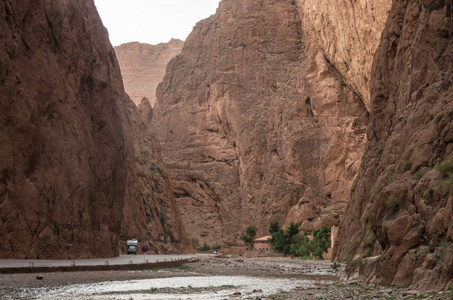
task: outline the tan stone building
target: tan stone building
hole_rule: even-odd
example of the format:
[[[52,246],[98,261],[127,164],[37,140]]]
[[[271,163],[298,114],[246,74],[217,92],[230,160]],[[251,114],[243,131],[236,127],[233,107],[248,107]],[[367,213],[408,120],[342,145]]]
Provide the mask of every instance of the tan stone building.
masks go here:
[[[254,239],[254,249],[263,252],[270,252],[271,250],[271,245],[268,240],[272,237],[270,236],[266,236],[256,239]]]

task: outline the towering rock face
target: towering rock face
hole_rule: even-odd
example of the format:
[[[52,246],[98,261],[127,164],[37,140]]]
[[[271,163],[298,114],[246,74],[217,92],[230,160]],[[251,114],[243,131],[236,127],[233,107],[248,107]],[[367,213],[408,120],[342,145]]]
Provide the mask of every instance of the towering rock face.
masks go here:
[[[451,0],[403,1],[393,1],[388,23],[375,58],[371,86],[371,126],[369,132],[369,142],[357,180],[352,189],[352,195],[340,227],[336,255],[337,259],[352,261],[351,266],[361,266],[360,273],[370,280],[375,280],[379,283],[426,289],[441,289],[449,286],[453,273],[453,227],[451,222],[453,215],[452,175],[453,171],[452,125],[453,105],[453,4]]]
[[[0,7],[0,39],[3,51],[0,57],[0,234],[0,257],[33,258],[104,257],[119,254],[119,241],[125,238],[129,224],[160,216],[155,209],[143,200],[152,201],[150,194],[160,189],[164,176],[158,177],[154,171],[143,171],[135,159],[142,150],[133,144],[153,143],[152,139],[142,140],[140,134],[144,129],[132,125],[140,120],[133,104],[124,92],[118,64],[112,47],[92,1],[79,0],[71,1],[44,0],[36,1],[6,1]],[[172,195],[157,192],[155,199],[165,203],[166,215],[173,222],[169,229],[162,229],[162,222],[149,221],[149,226],[171,237],[166,241],[175,243],[175,248],[186,248],[189,242],[175,216]],[[150,240],[149,229],[140,226],[132,233]],[[146,206],[150,212],[127,213],[137,206]],[[158,152],[149,150],[151,159],[158,160]],[[144,178],[142,182],[137,183],[137,177]],[[139,192],[147,185],[148,191]]]
[[[159,144],[153,136],[147,123],[143,121],[143,117],[148,111],[149,103],[145,98],[140,106],[141,110],[137,110],[135,105],[130,100],[128,104],[132,122],[133,136],[133,143],[135,147],[134,162],[130,168],[127,180],[126,199],[123,211],[123,218],[121,234],[123,251],[126,244],[126,238],[136,237],[142,244],[148,245],[152,253],[178,253],[191,251],[191,238],[187,233],[182,221],[180,212],[176,205],[172,187],[169,180],[166,169],[161,159]]]
[[[186,225],[193,236],[209,244],[234,244],[247,225],[256,225],[260,230],[258,234],[266,234],[269,223],[275,220],[281,222],[297,221],[302,224],[302,229],[309,230],[319,226],[337,224],[349,194],[350,187],[357,173],[363,151],[368,115],[361,98],[346,86],[341,76],[326,58],[308,21],[302,18],[294,1],[242,1],[230,0],[221,2],[216,14],[198,24],[187,40],[181,54],[169,63],[166,76],[158,88],[156,104],[151,125],[161,143],[163,159],[168,165],[177,200]]]
[[[379,44],[380,38],[386,22],[391,4],[391,0],[372,1],[366,0],[349,1],[337,0],[324,1],[312,0],[297,0],[300,10],[309,23],[317,38],[326,56],[343,77],[345,82],[362,98],[368,110],[370,109],[370,77],[374,54]]]
[[[121,70],[125,90],[133,101],[138,106],[143,98],[147,98],[153,107],[154,105],[157,85],[161,82],[165,74],[166,67],[169,61],[180,53],[185,42],[176,39],[172,39],[167,43],[161,43],[157,45],[152,45],[135,42],[125,44],[115,47],[115,50]]]

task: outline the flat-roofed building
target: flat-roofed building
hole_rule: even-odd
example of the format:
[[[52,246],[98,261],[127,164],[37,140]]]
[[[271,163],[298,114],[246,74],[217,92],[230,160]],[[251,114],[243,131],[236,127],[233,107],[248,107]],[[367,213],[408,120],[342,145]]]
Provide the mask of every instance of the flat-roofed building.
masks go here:
[[[254,239],[254,249],[263,252],[270,252],[271,250],[271,246],[268,240],[272,237],[270,236],[265,236],[260,238]]]

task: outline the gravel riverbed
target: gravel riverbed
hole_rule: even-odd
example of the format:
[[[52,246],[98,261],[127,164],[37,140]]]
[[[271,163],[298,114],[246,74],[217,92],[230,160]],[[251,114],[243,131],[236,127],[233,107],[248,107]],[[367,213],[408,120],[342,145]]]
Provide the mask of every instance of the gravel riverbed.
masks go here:
[[[228,257],[211,257],[187,264],[183,267],[172,269],[156,269],[137,271],[68,272],[37,274],[10,274],[0,275],[0,299],[51,299],[124,299],[128,300],[151,299],[308,299],[450,299],[449,292],[431,293],[422,293],[408,289],[395,289],[362,284],[352,281],[342,281],[336,272],[330,267],[331,263],[326,261],[309,261],[287,258],[250,258]],[[42,275],[43,279],[37,280],[37,275]]]

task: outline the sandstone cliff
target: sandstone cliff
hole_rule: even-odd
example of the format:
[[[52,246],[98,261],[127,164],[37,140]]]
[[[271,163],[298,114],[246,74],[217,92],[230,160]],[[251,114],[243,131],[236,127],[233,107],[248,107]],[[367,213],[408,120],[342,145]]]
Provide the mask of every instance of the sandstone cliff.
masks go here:
[[[373,1],[365,0],[348,1],[338,0],[321,1],[317,0],[296,0],[300,11],[309,23],[311,28],[315,32],[316,37],[326,56],[342,76],[345,83],[361,97],[368,110],[370,109],[370,77],[374,54],[379,44],[381,34],[385,26],[392,1],[388,0]]]
[[[451,0],[402,1],[395,0],[375,58],[371,84],[371,123],[368,135],[369,140],[357,180],[352,189],[352,195],[340,227],[336,257],[351,262],[349,270],[356,269],[369,280],[382,284],[402,286],[431,290],[448,288],[453,276],[453,227],[451,222],[453,211],[452,177],[453,169],[452,137],[453,93],[453,4]]]
[[[159,191],[161,186],[169,184],[162,171],[144,170],[136,160],[140,152],[147,151],[158,167],[158,151],[153,149],[153,138],[140,139],[144,124],[132,127],[139,119],[135,107],[125,94],[117,61],[106,31],[96,11],[93,1],[67,1],[45,0],[28,2],[6,0],[0,7],[0,39],[3,51],[0,57],[0,221],[0,257],[31,258],[103,257],[118,255],[121,241],[132,234],[144,240],[161,239],[160,235],[165,236],[154,250],[164,250],[172,246],[181,250],[190,244],[174,208],[172,195]],[[145,207],[143,211],[131,213],[137,207]],[[132,230],[128,224],[141,223]],[[162,222],[161,217],[169,221]]]
[[[180,55],[169,63],[163,82],[158,87],[156,104],[152,120],[152,127],[161,143],[163,159],[168,165],[178,204],[189,232],[201,241],[211,244],[234,244],[247,225],[256,225],[260,230],[258,234],[266,234],[269,223],[276,220],[281,223],[292,221],[302,222],[302,229],[309,230],[319,226],[337,224],[349,195],[350,187],[357,173],[363,151],[368,115],[362,99],[345,84],[341,75],[325,56],[309,23],[299,13],[295,1],[279,1],[232,0],[221,2],[216,14],[198,24],[187,40]]]
[[[115,50],[121,71],[125,90],[136,105],[139,105],[144,97],[148,99],[153,107],[155,102],[155,95],[157,86],[162,80],[165,74],[166,67],[169,61],[181,52],[184,42],[176,39],[172,39],[167,43],[161,43],[157,45],[152,45],[135,42],[124,44],[120,46],[116,46]]]

